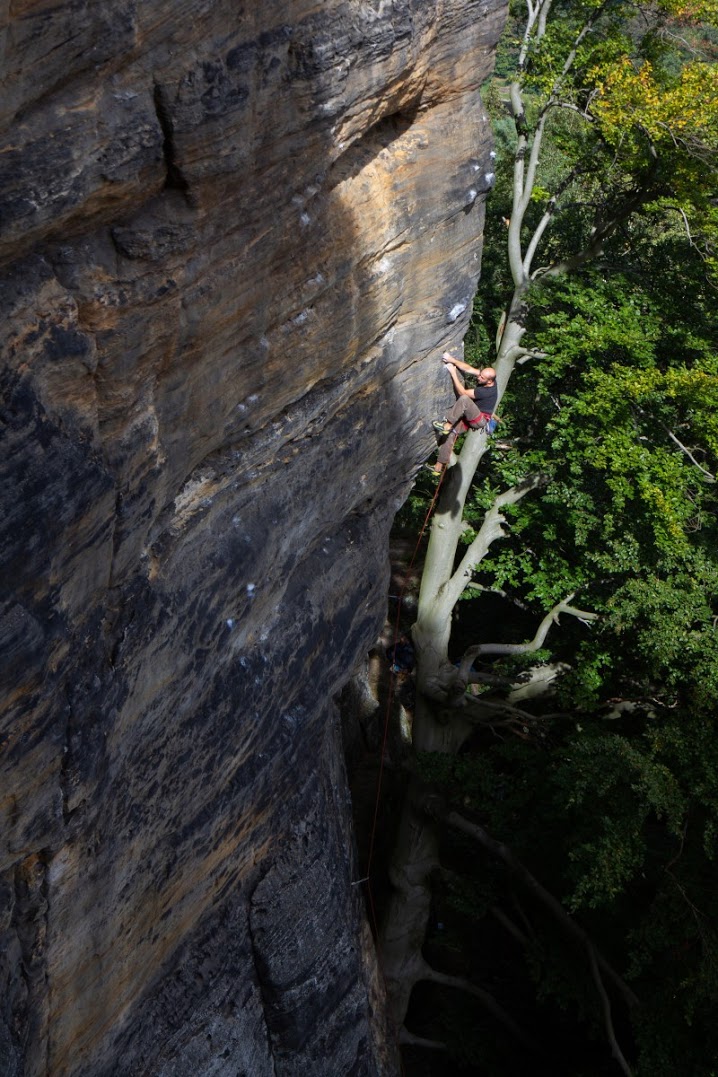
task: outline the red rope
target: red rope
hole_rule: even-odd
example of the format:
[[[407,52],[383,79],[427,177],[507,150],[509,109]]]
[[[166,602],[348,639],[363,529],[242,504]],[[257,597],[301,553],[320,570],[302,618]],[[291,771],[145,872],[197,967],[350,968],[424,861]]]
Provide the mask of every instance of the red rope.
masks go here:
[[[381,744],[381,755],[379,761],[379,776],[377,780],[377,799],[374,810],[374,821],[371,825],[371,836],[369,842],[369,854],[367,858],[366,872],[367,888],[371,910],[371,919],[374,923],[375,935],[379,938],[374,902],[371,892],[371,862],[374,857],[374,847],[379,817],[379,803],[381,799],[381,785],[384,773],[384,757],[386,750],[386,739],[389,735],[389,724],[394,698],[394,670],[392,669],[389,685],[389,695],[386,699],[386,713],[384,719],[384,734]],[[447,468],[443,467],[431,503],[422,524],[417,545],[412,554],[402,587],[399,591],[396,606],[396,618],[394,622],[394,647],[392,655],[392,668],[396,658],[396,645],[398,640],[399,620],[402,615],[402,602],[413,564],[417,557],[426,526],[433,512]]]
[[[376,943],[377,962],[384,984],[385,994],[387,989],[380,949],[378,924],[371,883],[371,871],[378,820],[387,741],[394,691],[395,674],[392,668],[385,718],[373,821],[371,831],[366,873],[368,902]],[[403,596],[427,525],[436,503],[443,479],[447,469],[443,467],[442,472],[424,521],[398,597],[394,631],[392,658],[392,667],[395,661]],[[401,1074],[405,1073],[400,1051],[399,1036],[400,1030],[394,1026],[394,1032]]]

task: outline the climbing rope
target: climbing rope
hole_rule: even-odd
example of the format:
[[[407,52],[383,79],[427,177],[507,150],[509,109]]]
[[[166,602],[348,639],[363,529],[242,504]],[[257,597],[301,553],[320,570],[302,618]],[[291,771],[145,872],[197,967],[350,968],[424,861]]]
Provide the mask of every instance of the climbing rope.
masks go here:
[[[366,877],[358,882],[366,882],[368,903],[376,943],[377,963],[384,984],[385,994],[387,990],[379,941],[379,929],[371,882],[371,871],[379,813],[387,740],[394,693],[395,674],[394,670],[401,612],[403,598],[422,539],[436,503],[447,468],[443,468],[441,475],[420,531],[414,551],[397,598],[397,610],[395,619],[392,654],[392,667],[390,678],[382,741],[373,820],[372,824],[367,862]],[[405,1073],[400,1051],[400,1028],[393,1027],[401,1074]]]
[[[387,741],[394,690],[395,674],[392,669],[389,686],[379,767],[374,814],[370,836],[366,873],[367,890],[375,936],[378,940],[378,929],[370,879],[378,820]],[[405,574],[404,581],[398,595],[397,608],[394,627],[392,658],[392,668],[395,664],[396,650],[398,640],[402,602],[411,572],[415,560],[428,523],[435,506],[447,468],[443,468],[441,475],[420,531],[412,557]]]

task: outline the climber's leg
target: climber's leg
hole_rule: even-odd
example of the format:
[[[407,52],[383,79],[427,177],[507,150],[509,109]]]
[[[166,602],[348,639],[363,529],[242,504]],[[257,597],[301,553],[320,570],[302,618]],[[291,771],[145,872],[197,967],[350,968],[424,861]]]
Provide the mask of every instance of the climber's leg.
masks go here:
[[[453,426],[464,418],[471,421],[480,417],[481,411],[475,402],[469,397],[461,395],[447,411],[445,416],[446,420]]]

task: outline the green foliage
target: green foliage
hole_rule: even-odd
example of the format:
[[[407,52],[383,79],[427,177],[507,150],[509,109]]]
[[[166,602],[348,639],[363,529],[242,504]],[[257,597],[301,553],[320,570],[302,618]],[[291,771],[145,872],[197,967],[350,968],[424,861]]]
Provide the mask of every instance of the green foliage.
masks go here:
[[[717,13],[714,0],[689,6],[667,1],[639,13],[632,5],[567,1],[554,7],[544,37],[531,43],[524,71],[515,73],[525,7],[516,3],[486,100],[494,122],[497,179],[487,220],[482,277],[465,355],[476,366],[495,360],[496,328],[514,288],[506,258],[507,223],[512,214],[513,164],[522,123],[530,141],[542,116],[547,124],[538,173],[522,224],[529,236],[551,206],[551,225],[540,242],[541,265],[569,264],[606,222],[614,222],[594,261],[569,278],[537,273],[524,295],[526,340],[542,356],[516,367],[501,406],[502,424],[467,505],[464,542],[471,542],[496,495],[531,472],[546,475],[545,486],[506,511],[506,536],[477,568],[474,583],[503,593],[538,619],[567,595],[601,617],[590,626],[565,616],[537,656],[488,660],[483,671],[515,678],[521,666],[550,659],[568,669],[554,697],[531,704],[523,739],[481,734],[461,756],[424,756],[419,763],[425,780],[511,847],[538,879],[559,897],[632,981],[643,1003],[634,1025],[638,1077],[718,1074],[718,1039],[712,1009],[718,993],[718,890],[715,880],[718,845],[718,631],[718,327],[715,317],[718,134]],[[583,965],[564,952],[536,909],[530,912],[536,931],[526,955],[538,996],[594,1021],[597,1001]],[[501,868],[446,834],[446,854],[465,866],[466,883],[450,885],[447,901],[458,917],[482,917],[508,884]],[[483,592],[470,589],[460,607],[460,622],[474,640],[527,638],[524,628],[479,617],[471,629],[471,609],[482,610]],[[526,115],[515,125],[507,111],[508,84],[515,76],[521,86]],[[588,15],[601,14],[581,43],[570,75],[562,75],[565,59]]]
[[[566,716],[543,719],[528,739],[485,743],[480,751],[422,767],[462,811],[475,812],[575,914],[588,919],[602,944],[622,954],[643,1004],[636,1026],[640,1074],[673,1075],[677,1057],[686,1058],[686,1072],[704,1077],[718,1052],[711,1007],[718,985],[718,898],[714,880],[718,826],[718,742],[714,707],[718,694],[718,485],[712,479],[718,472],[718,336],[701,263],[671,236],[660,237],[645,227],[619,273],[609,277],[599,269],[536,291],[529,324],[545,358],[526,365],[512,381],[503,405],[502,448],[498,448],[473,493],[467,519],[475,531],[496,494],[527,471],[540,470],[550,477],[545,489],[512,509],[508,537],[477,572],[482,585],[502,589],[541,614],[570,592],[579,592],[578,604],[603,615],[591,629],[570,620],[551,636],[552,657],[572,666],[548,708],[560,707]],[[552,945],[551,960],[538,948],[529,961],[540,997],[590,1013],[578,975]]]
[[[503,432],[512,448],[494,455],[494,464],[474,490],[467,521],[475,529],[496,492],[529,471],[540,471],[550,477],[541,499],[525,499],[512,512],[511,537],[482,569],[481,582],[522,592],[522,597],[547,609],[566,594],[578,590],[590,594],[599,609],[611,612],[614,631],[620,626],[620,603],[629,601],[631,590],[619,590],[640,564],[654,593],[660,579],[681,596],[677,608],[683,608],[691,588],[686,573],[704,590],[711,579],[704,552],[715,545],[715,483],[709,480],[718,470],[718,381],[714,349],[718,343],[705,294],[680,295],[680,315],[676,314],[676,300],[651,278],[594,273],[537,291],[531,315],[538,347],[546,351],[546,358],[515,375],[505,400]],[[511,436],[520,429],[522,438],[512,445]],[[712,613],[706,608],[702,624],[707,624]],[[529,549],[524,540],[528,532],[532,537]]]
[[[551,140],[542,147],[540,168],[523,225],[530,236],[551,195],[558,198],[553,226],[542,242],[542,258],[546,265],[589,245],[594,230],[639,208],[662,218],[664,228],[675,214],[715,280],[718,216],[714,198],[718,160],[718,67],[714,64],[717,35],[713,2],[689,5],[668,2],[639,10],[622,0],[609,4],[583,0],[570,0],[553,9],[545,26],[537,19],[526,39],[527,56],[522,71],[515,69],[524,28],[521,8],[517,8],[498,59],[499,76],[487,91],[499,148],[511,152],[517,136],[506,110],[509,82],[519,85],[527,114],[521,120],[530,147],[541,119]],[[507,204],[500,209],[505,217],[511,217]]]

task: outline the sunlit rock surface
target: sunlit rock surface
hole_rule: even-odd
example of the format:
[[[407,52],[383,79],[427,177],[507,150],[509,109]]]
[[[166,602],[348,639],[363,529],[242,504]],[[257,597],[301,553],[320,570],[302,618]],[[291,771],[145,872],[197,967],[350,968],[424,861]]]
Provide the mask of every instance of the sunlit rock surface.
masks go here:
[[[312,1077],[394,1073],[393,1039],[384,1027],[380,981],[363,911],[333,699],[383,623],[389,523],[433,443],[429,421],[448,393],[439,353],[464,335],[479,271],[484,194],[492,182],[489,135],[477,88],[489,70],[503,13],[494,0],[266,0],[262,3],[17,0],[4,8],[0,173],[2,352],[2,483],[0,649],[3,697],[0,770],[0,1072],[9,1077],[226,1075]]]

